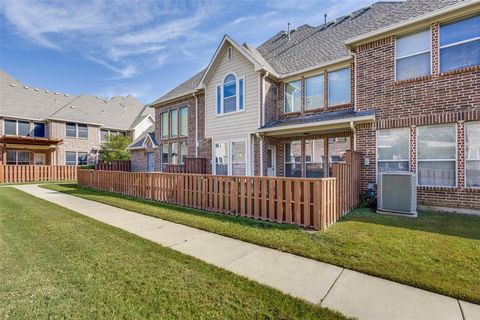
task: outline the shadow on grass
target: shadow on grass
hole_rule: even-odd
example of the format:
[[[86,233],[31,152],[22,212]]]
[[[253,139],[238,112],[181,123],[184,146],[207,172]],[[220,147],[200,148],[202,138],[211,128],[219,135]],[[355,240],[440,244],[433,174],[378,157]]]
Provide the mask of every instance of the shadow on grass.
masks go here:
[[[197,209],[159,202],[158,201],[142,199],[130,196],[113,193],[89,188],[80,187],[76,184],[70,183],[55,184],[66,189],[60,191],[68,195],[78,196],[82,195],[96,197],[101,196],[125,200],[129,200],[163,209],[174,210],[178,213],[182,213],[190,215],[202,217],[221,222],[259,229],[280,230],[294,230],[303,231],[304,229],[294,225],[273,223],[268,221],[256,220],[249,218],[236,215],[231,215],[218,213]],[[123,209],[134,211],[147,215],[159,218],[163,218],[162,217],[151,212],[137,211],[133,208],[120,207]],[[115,203],[104,203],[109,205],[116,206]],[[99,198],[95,201],[101,202],[103,200]]]
[[[412,230],[439,234],[477,240],[480,240],[480,216],[467,215],[461,214],[420,211],[417,218],[382,215],[376,213],[368,209],[358,209],[343,218],[339,223],[351,221],[381,225],[388,227],[401,228]]]

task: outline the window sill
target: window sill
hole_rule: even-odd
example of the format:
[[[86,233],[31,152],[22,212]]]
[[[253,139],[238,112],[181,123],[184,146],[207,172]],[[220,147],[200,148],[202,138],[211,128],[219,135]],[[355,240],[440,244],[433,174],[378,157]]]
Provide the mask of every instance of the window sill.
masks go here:
[[[324,109],[327,111],[339,109],[345,108],[349,107],[350,108],[354,105],[350,102],[348,103],[339,104],[333,105],[329,105]]]
[[[304,111],[305,114],[310,114],[320,112],[326,111],[326,108],[324,107],[316,107],[318,108],[306,109]]]
[[[393,83],[396,85],[401,85],[414,83],[426,81],[434,79],[432,75],[428,75],[426,76],[418,77],[409,79],[401,80],[397,80]]]
[[[459,74],[465,73],[473,71],[477,71],[480,70],[480,65],[478,65],[476,66],[466,67],[458,69],[448,71],[439,73],[439,76],[442,77]]]
[[[225,113],[215,113],[215,117],[222,117],[231,115],[245,112],[245,107],[244,109],[231,112]]]
[[[417,185],[417,190],[432,191],[457,191],[461,188],[457,186],[451,187],[453,186],[423,186]]]

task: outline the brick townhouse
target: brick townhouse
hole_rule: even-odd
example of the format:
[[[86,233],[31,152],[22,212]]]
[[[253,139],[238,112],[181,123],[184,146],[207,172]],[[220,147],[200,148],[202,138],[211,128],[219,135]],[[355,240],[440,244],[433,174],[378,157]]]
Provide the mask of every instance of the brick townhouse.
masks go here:
[[[468,210],[480,210],[480,3],[475,1],[441,0],[437,1],[409,0],[404,2],[378,2],[316,27],[305,25],[292,30],[282,31],[255,48],[247,44],[241,45],[227,35],[223,38],[207,68],[149,105],[155,109],[157,121],[153,130],[156,147],[150,150],[157,171],[166,163],[179,163],[185,155],[210,159],[209,168],[213,174],[301,177],[330,177],[332,163],[344,161],[345,150],[356,150],[362,153],[362,189],[375,184],[379,173],[386,171],[410,171],[416,173],[418,181],[417,193],[419,205],[426,207],[444,207]],[[145,149],[138,149],[138,160],[146,156]],[[183,119],[178,116],[183,107],[186,111]]]
[[[83,95],[77,96],[26,86],[0,69],[0,162],[5,164],[20,165],[32,164],[37,165],[81,165],[92,164],[97,161],[100,144],[105,141],[109,135],[115,135],[119,134],[128,135],[135,139],[154,123],[154,113],[133,97],[115,97],[109,100],[98,97]]]

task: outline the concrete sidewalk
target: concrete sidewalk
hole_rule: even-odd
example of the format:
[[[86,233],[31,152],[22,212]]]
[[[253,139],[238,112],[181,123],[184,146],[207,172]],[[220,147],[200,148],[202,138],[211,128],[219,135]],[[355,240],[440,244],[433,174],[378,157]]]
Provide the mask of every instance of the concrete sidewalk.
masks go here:
[[[420,320],[480,320],[480,306],[438,294],[389,281],[313,260],[274,250],[163,220],[42,188],[36,185],[20,185],[16,188],[92,218],[122,229],[165,246],[246,277],[312,303],[338,311],[348,316],[360,319]]]

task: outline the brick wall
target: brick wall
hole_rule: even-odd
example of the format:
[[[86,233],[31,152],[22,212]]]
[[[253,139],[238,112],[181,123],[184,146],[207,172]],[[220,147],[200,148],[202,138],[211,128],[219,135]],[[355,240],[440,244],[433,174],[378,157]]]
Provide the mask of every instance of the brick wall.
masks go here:
[[[370,158],[370,165],[365,167],[362,162],[362,188],[365,189],[367,181],[375,181],[376,167],[375,151],[376,145],[376,129],[403,127],[410,127],[410,170],[416,173],[416,130],[417,126],[447,123],[457,123],[458,146],[457,163],[457,187],[453,188],[429,187],[418,187],[418,203],[431,206],[458,207],[480,209],[480,194],[477,190],[464,188],[464,134],[463,125],[464,121],[480,120],[480,66],[472,67],[445,73],[439,73],[438,40],[438,23],[433,23],[432,28],[432,75],[403,81],[395,81],[395,37],[388,37],[359,46],[356,50],[357,62],[357,111],[374,109],[376,113],[376,121],[371,127],[367,125],[357,126],[357,149],[366,157]]]
[[[159,144],[183,142],[188,142],[188,157],[195,157],[196,141],[196,103],[195,98],[192,94],[182,99],[171,102],[168,102],[155,108],[155,135]],[[187,137],[180,137],[170,138],[170,137],[163,139],[161,135],[161,113],[180,108],[184,107],[188,107],[188,133]],[[198,100],[198,157],[207,159],[211,161],[212,150],[211,141],[210,139],[205,139],[205,94],[197,94]],[[161,146],[158,147],[156,153],[156,170],[160,170],[161,160]],[[211,170],[211,162],[209,162],[207,166],[207,170]]]
[[[80,138],[66,137],[66,127],[65,122],[52,121],[48,123],[47,130],[49,137],[53,139],[59,139],[63,140],[63,143],[59,145],[57,158],[60,165],[65,164],[65,152],[69,151],[80,152],[87,152],[88,154],[89,161],[93,163],[97,161],[98,157],[98,153],[93,149],[99,149],[100,145],[100,127],[88,125],[88,138]]]

